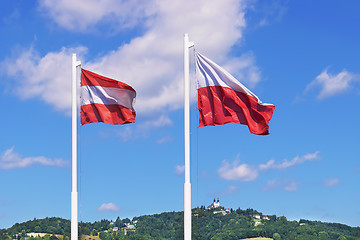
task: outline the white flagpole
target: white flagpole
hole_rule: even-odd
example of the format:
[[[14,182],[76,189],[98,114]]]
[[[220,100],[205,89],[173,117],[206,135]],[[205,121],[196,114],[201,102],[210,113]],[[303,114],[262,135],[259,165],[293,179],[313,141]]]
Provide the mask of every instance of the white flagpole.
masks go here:
[[[77,181],[77,76],[76,72],[77,67],[81,65],[81,61],[77,61],[76,54],[73,54],[72,57],[72,181],[71,204],[71,240],[78,240],[78,202]]]
[[[191,240],[191,226],[192,228],[191,219],[192,215],[191,214],[191,194],[190,171],[190,91],[189,68],[189,49],[195,44],[189,41],[187,32],[184,36],[184,141],[185,145],[184,149],[185,157],[185,172],[184,195],[184,240]]]

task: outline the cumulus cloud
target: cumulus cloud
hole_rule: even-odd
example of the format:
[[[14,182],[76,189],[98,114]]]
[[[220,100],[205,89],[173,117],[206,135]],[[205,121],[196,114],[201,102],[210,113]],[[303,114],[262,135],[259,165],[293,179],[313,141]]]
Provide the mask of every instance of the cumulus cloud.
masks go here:
[[[152,7],[155,1],[151,0],[144,1],[138,0],[79,0],[75,1],[69,0],[59,0],[55,1],[49,0],[39,0],[39,9],[56,23],[67,30],[76,31],[84,31],[92,29],[100,23],[106,24],[109,27],[115,31],[126,28],[132,27],[137,24],[143,19],[152,15]]]
[[[293,166],[301,164],[308,161],[312,161],[320,159],[319,153],[321,152],[317,151],[315,152],[306,154],[302,156],[297,156],[290,160],[285,159],[280,163],[276,163],[273,159],[264,164],[255,165],[251,166],[245,163],[239,164],[238,155],[231,165],[227,160],[223,161],[220,168],[218,169],[218,173],[221,178],[227,180],[250,181],[256,180],[258,177],[260,172],[271,169],[286,169]],[[288,191],[297,190],[297,183],[292,183],[287,186],[285,190]]]
[[[295,165],[301,164],[307,161],[311,161],[320,159],[319,155],[319,151],[315,151],[317,152],[307,154],[302,156],[297,156],[295,157],[291,160],[290,161],[286,159],[284,160],[280,163],[276,163],[274,159],[270,160],[265,164],[260,164],[259,166],[259,170],[276,169],[285,169],[291,167]]]
[[[324,181],[324,186],[327,187],[333,187],[339,185],[340,180],[337,178],[330,178],[332,179],[328,179]]]
[[[244,15],[246,7],[244,1],[234,0],[223,1],[191,0],[175,0],[170,3],[164,0],[156,1],[99,0],[81,1],[60,0],[58,1],[43,0],[39,2],[40,9],[60,26],[75,31],[86,31],[91,26],[96,28],[100,24],[104,24],[110,21],[117,25],[124,25],[128,27],[139,27],[143,28],[142,34],[132,39],[127,43],[101,56],[82,62],[84,68],[89,69],[103,75],[126,82],[137,90],[137,98],[135,107],[138,116],[145,116],[153,119],[157,117],[156,113],[165,113],[161,120],[152,123],[163,126],[168,126],[172,123],[166,115],[170,112],[183,107],[183,34],[187,32],[198,50],[231,72],[237,78],[248,86],[253,87],[261,80],[260,71],[256,65],[254,55],[248,53],[235,57],[230,58],[228,54],[233,46],[241,41],[243,31],[246,26]],[[74,51],[84,58],[86,54],[86,47],[82,46],[76,48],[63,48],[57,52],[51,52],[42,56],[32,48],[13,58],[1,63],[7,74],[17,80],[15,91],[22,98],[39,98],[63,112],[70,113],[71,105],[71,71],[70,67],[71,55]],[[24,94],[19,91],[20,87],[27,90]]]
[[[110,202],[111,203],[103,203],[97,210],[100,212],[108,211],[112,212],[116,212],[120,211],[121,208],[115,204]]]
[[[257,169],[246,164],[240,164],[240,162],[239,161],[235,161],[231,164],[224,160],[222,163],[221,167],[218,169],[218,173],[221,178],[227,180],[251,181],[255,180],[258,176],[258,171]]]
[[[6,170],[16,168],[23,168],[36,164],[38,164],[46,166],[53,166],[62,167],[66,166],[68,162],[62,159],[53,159],[42,156],[32,157],[23,157],[18,153],[14,151],[14,147],[11,148],[6,150],[0,155],[0,169]]]
[[[48,104],[53,106],[57,110],[70,115],[71,111],[71,58],[71,52],[77,52],[83,55],[87,50],[83,47],[79,47],[77,48],[63,48],[58,52],[51,52],[42,57],[41,57],[37,51],[32,48],[22,51],[16,59],[10,58],[4,60],[1,65],[6,74],[14,78],[16,82],[14,82],[13,91],[20,99],[39,98]]]
[[[322,99],[330,97],[341,94],[345,92],[351,88],[353,82],[355,82],[359,80],[359,75],[354,74],[344,70],[337,74],[334,74],[328,73],[328,69],[325,69],[322,73],[317,76],[306,88],[305,93],[314,88],[320,88],[320,91],[318,95],[318,99]]]
[[[242,36],[242,31],[245,26],[244,15],[239,1],[199,1],[172,1],[172,5],[165,1],[156,1],[156,16],[149,22],[149,29],[144,35],[133,39],[127,44],[121,46],[116,50],[100,58],[88,63],[89,68],[107,75],[116,76],[129,82],[137,90],[138,94],[136,109],[140,114],[145,112],[160,111],[166,109],[173,110],[182,107],[183,103],[183,33],[189,32],[190,40],[195,42],[197,49],[206,51],[207,55],[214,56],[224,65],[231,67],[235,72],[241,68],[244,75],[251,76],[252,81],[258,81],[259,77],[258,69],[254,65],[254,57],[245,55],[236,59],[226,57],[229,50]],[[226,16],[222,14],[219,12],[227,12]],[[213,29],[223,29],[220,31],[213,31]]]

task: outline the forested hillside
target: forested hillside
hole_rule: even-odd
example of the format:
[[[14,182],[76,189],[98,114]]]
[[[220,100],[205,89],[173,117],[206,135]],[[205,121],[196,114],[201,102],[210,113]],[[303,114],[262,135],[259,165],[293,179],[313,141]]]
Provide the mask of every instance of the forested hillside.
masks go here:
[[[192,221],[193,227],[192,231],[194,240],[203,240],[207,239],[216,240],[236,240],[254,237],[267,237],[275,240],[280,239],[315,240],[319,239],[324,240],[332,239],[337,240],[360,240],[360,228],[337,223],[327,223],[316,221],[303,220],[297,221],[289,221],[283,216],[278,217],[274,215],[265,215],[252,209],[243,210],[239,209],[235,210],[225,209],[221,207],[209,210],[202,207],[193,209],[193,216]],[[167,239],[174,239],[178,240],[183,239],[183,212],[167,212],[159,214],[148,215],[127,219],[105,220],[97,221],[93,223],[85,223],[81,222],[79,225],[79,232],[82,236],[82,239],[93,240],[142,240],[154,239],[158,240]],[[22,223],[18,223],[8,229],[4,229],[0,230],[0,236],[1,240],[19,239],[20,240],[54,240],[58,239],[69,240],[70,236],[70,221],[58,218],[46,218],[44,219],[36,219]],[[29,233],[48,233],[48,235],[38,235]]]

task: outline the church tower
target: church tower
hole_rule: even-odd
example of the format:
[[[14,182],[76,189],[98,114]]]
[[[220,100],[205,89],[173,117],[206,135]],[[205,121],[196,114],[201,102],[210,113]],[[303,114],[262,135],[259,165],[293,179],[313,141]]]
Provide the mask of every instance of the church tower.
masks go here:
[[[214,208],[215,208],[220,206],[219,197],[216,202],[214,198],[214,204],[213,202]]]

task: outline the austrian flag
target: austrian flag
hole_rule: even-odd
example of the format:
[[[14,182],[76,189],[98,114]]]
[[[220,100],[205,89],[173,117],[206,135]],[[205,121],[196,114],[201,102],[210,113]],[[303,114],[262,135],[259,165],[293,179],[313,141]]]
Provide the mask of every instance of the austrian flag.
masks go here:
[[[133,106],[135,101],[136,91],[130,86],[126,84],[97,74],[81,68],[81,88],[80,92],[81,100],[81,125],[97,122],[102,122],[110,124],[126,124],[135,122],[136,113]]]
[[[222,125],[230,122],[247,125],[251,133],[259,135],[265,135],[269,134],[269,122],[275,109],[274,105],[261,102],[259,98],[244,86],[230,74],[225,70],[209,59],[198,53],[196,53],[196,60],[198,87],[199,127],[207,126]]]

